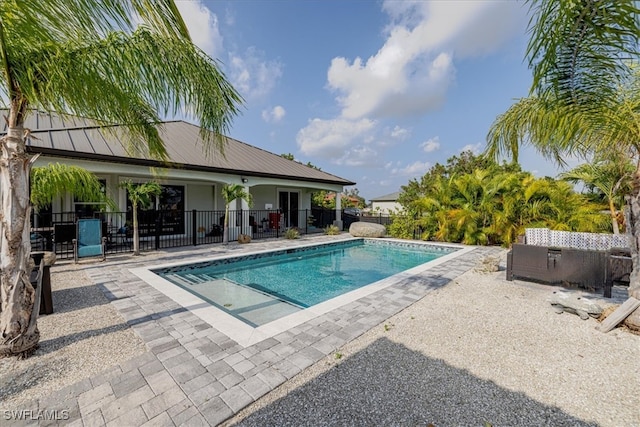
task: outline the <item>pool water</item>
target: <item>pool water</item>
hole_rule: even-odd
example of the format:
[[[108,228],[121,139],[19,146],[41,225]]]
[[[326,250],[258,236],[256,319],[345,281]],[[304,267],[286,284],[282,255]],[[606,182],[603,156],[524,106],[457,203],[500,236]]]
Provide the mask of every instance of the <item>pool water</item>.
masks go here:
[[[156,274],[221,309],[252,326],[259,326],[399,273],[453,252],[453,248],[362,239],[301,248],[276,251],[153,270]]]

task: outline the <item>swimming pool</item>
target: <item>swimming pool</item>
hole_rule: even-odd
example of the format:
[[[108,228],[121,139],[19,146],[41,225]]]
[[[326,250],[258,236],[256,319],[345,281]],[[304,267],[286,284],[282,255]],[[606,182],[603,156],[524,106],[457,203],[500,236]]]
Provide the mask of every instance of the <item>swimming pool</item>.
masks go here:
[[[266,336],[270,336],[425,270],[441,259],[447,259],[466,251],[459,247],[384,239],[351,239],[346,241],[309,245],[271,251],[263,251],[234,256],[226,256],[190,263],[131,270],[137,275],[241,344],[247,345]]]

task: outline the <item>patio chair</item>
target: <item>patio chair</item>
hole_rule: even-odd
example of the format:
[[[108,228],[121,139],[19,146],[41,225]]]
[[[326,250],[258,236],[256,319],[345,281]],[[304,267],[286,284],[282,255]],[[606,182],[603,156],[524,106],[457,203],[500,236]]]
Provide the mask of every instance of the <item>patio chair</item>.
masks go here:
[[[66,243],[71,244],[76,237],[76,224],[72,223],[54,223],[53,242],[53,251],[55,252],[61,249],[61,246]]]
[[[77,238],[73,240],[74,246],[74,262],[77,262],[79,258],[95,256],[101,256],[104,261],[106,257],[106,237],[102,235],[102,221],[98,219],[80,219],[77,223]]]

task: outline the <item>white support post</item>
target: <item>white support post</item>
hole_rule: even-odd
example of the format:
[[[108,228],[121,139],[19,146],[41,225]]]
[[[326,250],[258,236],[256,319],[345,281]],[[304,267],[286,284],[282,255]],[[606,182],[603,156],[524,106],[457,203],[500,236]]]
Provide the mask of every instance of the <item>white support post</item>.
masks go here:
[[[335,200],[336,202],[336,220],[334,220],[333,225],[338,227],[341,231],[343,227],[343,223],[341,217],[341,210],[342,212],[341,203],[341,194],[340,192],[336,192]]]

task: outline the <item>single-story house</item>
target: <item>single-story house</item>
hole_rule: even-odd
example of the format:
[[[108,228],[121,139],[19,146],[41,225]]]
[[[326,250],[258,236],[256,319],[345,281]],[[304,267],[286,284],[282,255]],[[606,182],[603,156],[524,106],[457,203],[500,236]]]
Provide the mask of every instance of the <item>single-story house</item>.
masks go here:
[[[403,210],[402,206],[397,202],[400,192],[396,192],[378,197],[371,199],[371,213],[377,213],[388,214],[394,212],[399,212]]]
[[[168,155],[167,163],[152,159],[143,152],[132,150],[127,144],[124,129],[116,124],[105,127],[85,118],[32,110],[26,120],[25,126],[30,132],[27,141],[27,152],[40,154],[34,167],[56,162],[79,166],[93,172],[104,184],[106,193],[117,202],[120,211],[125,212],[131,209],[125,190],[119,185],[126,180],[142,183],[154,179],[159,181],[163,187],[163,193],[156,201],[156,210],[174,210],[177,217],[193,210],[204,211],[222,211],[226,208],[220,189],[227,184],[241,184],[252,196],[254,204],[251,209],[263,211],[280,210],[279,220],[284,228],[303,225],[302,212],[311,208],[311,193],[320,190],[342,193],[344,187],[354,185],[351,181],[288,159],[229,137],[225,137],[224,155],[214,149],[206,155],[198,126],[180,120],[161,122],[159,127]],[[77,217],[96,210],[95,204],[87,204],[68,195],[53,202],[51,212],[75,212]],[[231,210],[250,209],[245,201],[238,200],[230,206]]]

